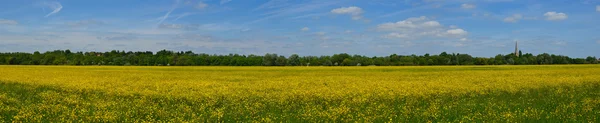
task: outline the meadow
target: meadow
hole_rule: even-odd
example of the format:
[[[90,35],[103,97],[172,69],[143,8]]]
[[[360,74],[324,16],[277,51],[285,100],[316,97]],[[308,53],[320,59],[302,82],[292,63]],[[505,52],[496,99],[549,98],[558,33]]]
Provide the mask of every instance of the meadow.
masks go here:
[[[385,67],[128,67],[94,66],[0,66],[0,122],[235,122],[412,122],[600,122],[600,65],[553,65],[551,66],[469,66]]]

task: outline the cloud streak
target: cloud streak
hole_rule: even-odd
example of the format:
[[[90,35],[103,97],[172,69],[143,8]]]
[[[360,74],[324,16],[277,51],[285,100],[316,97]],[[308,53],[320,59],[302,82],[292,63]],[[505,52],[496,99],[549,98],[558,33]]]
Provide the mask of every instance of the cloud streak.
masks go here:
[[[233,0],[221,0],[220,3],[221,5],[231,2]]]
[[[246,23],[246,25],[248,24],[252,24],[271,19],[273,18],[287,16],[296,14],[301,13],[308,12],[312,11],[338,3],[340,1],[334,1],[332,2],[328,1],[326,2],[314,2],[292,6],[288,6],[284,8],[277,10],[272,11],[265,14],[263,14],[268,16],[266,16],[250,22]],[[272,6],[279,8],[280,5],[269,5],[266,7],[262,7],[274,1],[286,1],[284,0],[273,0],[268,3],[264,4],[260,7],[259,6],[260,9],[269,8],[275,8]],[[286,2],[282,3],[280,4],[286,4],[284,3]]]
[[[61,3],[57,2],[49,2],[51,3],[46,3],[46,6],[53,10],[52,12],[47,14],[45,17],[49,17],[50,16],[58,13],[62,10],[63,6],[62,7]]]
[[[0,19],[0,25],[15,25],[20,24],[18,22],[14,20]]]
[[[287,4],[288,0],[271,0],[267,2],[252,10],[255,11],[263,9],[267,9],[280,8],[285,7],[290,5],[292,4],[288,3]]]
[[[159,25],[162,24],[170,15],[177,7],[180,1],[178,0],[176,0],[172,7],[161,19],[157,24],[157,26],[161,26]]]
[[[105,22],[94,20],[79,20],[81,21],[69,22],[65,23],[70,26],[77,27],[87,26],[96,25],[103,25],[104,23]]]

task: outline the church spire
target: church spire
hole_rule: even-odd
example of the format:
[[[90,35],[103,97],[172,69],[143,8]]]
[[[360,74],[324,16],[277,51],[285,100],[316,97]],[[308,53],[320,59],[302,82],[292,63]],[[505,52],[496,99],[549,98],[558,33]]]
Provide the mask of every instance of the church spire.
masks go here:
[[[518,45],[518,41],[515,41],[515,52],[514,52],[517,57],[519,57],[520,53],[519,55]]]

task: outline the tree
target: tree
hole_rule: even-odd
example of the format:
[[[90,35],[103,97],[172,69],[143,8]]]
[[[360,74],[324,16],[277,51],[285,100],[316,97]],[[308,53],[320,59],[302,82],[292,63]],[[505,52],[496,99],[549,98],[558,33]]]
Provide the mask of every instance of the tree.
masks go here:
[[[331,57],[331,61],[335,63],[342,63],[343,61],[344,60],[348,58],[351,58],[349,54],[343,53],[339,54],[335,54]]]
[[[486,58],[475,58],[475,60],[474,64],[477,65],[488,65],[488,59]]]
[[[266,53],[268,54],[265,54],[262,61],[264,62],[262,64],[265,66],[275,66],[276,64],[275,62],[277,58],[277,54],[272,54]]]
[[[472,57],[471,55],[458,53],[448,54],[445,51],[438,55],[433,55],[425,54],[420,56],[416,55],[401,55],[393,54],[388,56],[376,57],[369,57],[358,55],[350,55],[345,53],[335,54],[332,56],[301,56],[294,54],[286,57],[268,53],[263,56],[255,55],[244,55],[234,54],[222,55],[201,53],[197,54],[191,51],[181,51],[177,52],[166,50],[161,50],[155,54],[151,51],[139,52],[113,50],[109,52],[72,52],[69,50],[55,50],[42,53],[37,51],[32,53],[0,53],[0,64],[19,65],[118,65],[163,66],[167,65],[188,66],[297,66],[301,65],[328,66],[335,66],[340,65],[344,66],[367,65],[387,66],[394,65],[490,65],[494,64],[499,65],[512,64],[516,65],[533,64],[598,64],[598,58],[590,56],[585,58],[571,58],[567,56],[544,53],[534,56],[533,54],[520,52],[521,56],[519,58],[513,53],[506,55],[499,54],[494,57],[489,58],[479,57]]]
[[[505,60],[503,55],[499,54],[494,57],[496,58],[494,58],[496,63],[494,64],[498,65],[502,65],[506,64]]]
[[[288,59],[288,65],[292,66],[296,66],[300,65],[300,59],[298,55],[296,54],[292,54]]]
[[[538,64],[552,64],[553,62],[553,61],[552,57],[548,54],[546,53],[541,54],[537,55]]]
[[[474,64],[473,57],[467,54],[459,54],[458,56],[457,54],[458,60],[460,65],[472,65]]]
[[[325,66],[332,66],[333,64],[331,60],[327,59],[326,61],[325,59],[325,63],[324,61],[322,65]]]
[[[276,58],[275,65],[278,66],[285,66],[287,62],[287,60],[284,56],[280,56]]]
[[[353,66],[352,62],[353,62],[351,59],[347,58],[343,60],[341,64],[343,66]]]
[[[9,65],[16,65],[16,61],[14,57],[10,56],[6,58],[6,62],[4,63],[7,63]]]
[[[595,57],[589,56],[586,58],[586,62],[589,63],[594,64],[598,64],[598,59]]]
[[[401,65],[405,66],[410,65],[414,65],[414,58],[410,56],[404,56],[400,58],[399,63]]]

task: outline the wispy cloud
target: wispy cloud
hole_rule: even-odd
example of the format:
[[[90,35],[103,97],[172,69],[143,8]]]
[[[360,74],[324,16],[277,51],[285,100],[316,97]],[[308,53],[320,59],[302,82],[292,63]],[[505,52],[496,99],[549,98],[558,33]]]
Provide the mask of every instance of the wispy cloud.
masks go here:
[[[231,2],[233,0],[221,0],[220,3],[221,5]]]
[[[200,1],[197,5],[193,6],[197,9],[203,9],[209,6],[208,5],[208,4],[205,3]]]
[[[263,9],[269,9],[280,8],[292,5],[289,2],[288,4],[288,0],[271,0],[267,2],[252,10],[255,11]]]
[[[97,25],[101,25],[105,23],[103,21],[91,20],[81,20],[79,21],[69,22],[65,23],[70,26],[77,27],[86,26]]]
[[[564,13],[550,12],[548,12],[543,15],[546,16],[546,19],[552,21],[557,21],[564,20],[568,18],[568,15]]]
[[[268,12],[265,14],[266,16],[250,22],[245,24],[251,24],[271,19],[277,17],[287,16],[306,12],[314,11],[321,8],[333,5],[338,3],[340,1],[325,1],[327,2],[319,1],[316,1],[308,3],[292,6],[287,6],[283,8],[276,10]],[[286,1],[284,0],[273,0],[269,2],[278,1]],[[258,7],[261,8],[265,8],[263,7]],[[280,4],[284,4],[286,3],[282,3]],[[275,5],[278,6],[280,5]]]
[[[310,18],[317,19],[321,17],[322,16],[324,16],[330,14],[329,12],[325,13],[317,13],[309,14],[298,16],[291,18],[289,19],[299,19]]]
[[[358,20],[362,19],[363,16],[362,15],[364,12],[362,8],[354,6],[349,6],[351,7],[344,7],[331,10],[331,13],[336,14],[346,14],[351,15],[353,20]]]
[[[507,17],[502,21],[510,23],[515,23],[522,19],[524,17],[520,14],[515,14],[509,17]]]
[[[178,17],[176,18],[172,21],[176,21],[182,18],[192,15],[196,14],[198,13],[193,13],[188,12],[184,13],[176,16]]]
[[[433,8],[435,8],[429,5],[422,5],[424,6],[415,7],[403,10],[390,13],[379,16],[380,18],[391,17],[402,14],[411,12],[423,10]]]
[[[222,23],[202,24],[175,24],[163,23],[158,26],[159,29],[175,30],[188,31],[193,31],[198,30],[214,32],[222,31],[243,30],[247,29],[247,28],[227,23]]]
[[[136,36],[131,34],[127,34],[127,35],[109,36],[101,37],[96,37],[97,39],[102,40],[117,41],[124,41],[137,39],[137,37]]]
[[[307,27],[304,27],[299,30],[304,31],[309,31],[311,29]]]
[[[15,25],[20,24],[18,22],[14,20],[0,19],[0,25]]]
[[[172,7],[160,20],[157,24],[158,25],[162,24],[169,16],[178,6],[178,4],[181,2],[178,0],[176,0]]]
[[[476,5],[472,4],[463,4],[462,3],[461,8],[466,9],[472,9],[478,7]]]
[[[62,7],[61,3],[57,2],[48,2],[50,3],[45,3],[46,6],[53,10],[52,12],[47,14],[45,17],[49,17],[50,16],[58,13],[62,10],[63,6]]]

